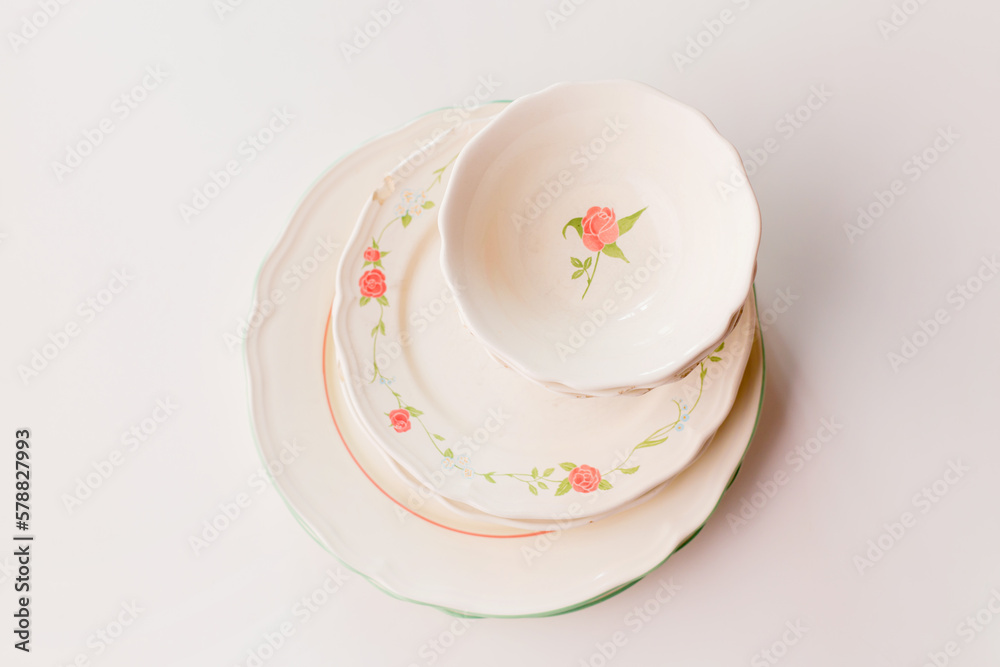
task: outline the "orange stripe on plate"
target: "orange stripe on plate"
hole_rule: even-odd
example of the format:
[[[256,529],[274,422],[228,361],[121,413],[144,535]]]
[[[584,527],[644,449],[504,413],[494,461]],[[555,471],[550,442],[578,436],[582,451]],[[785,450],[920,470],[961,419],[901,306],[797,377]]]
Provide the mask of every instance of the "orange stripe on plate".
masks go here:
[[[471,532],[447,526],[415,512],[398,501],[375,481],[358,461],[342,433],[333,408],[329,392],[329,387],[326,370],[327,362],[328,335],[332,313],[332,306],[323,333],[323,344],[322,365],[324,385],[328,407],[339,436],[351,458],[365,476],[381,493],[398,506],[409,513],[435,526],[451,531],[471,536],[498,539],[531,537],[545,534],[553,531],[541,531],[529,533],[506,535],[494,535]]]

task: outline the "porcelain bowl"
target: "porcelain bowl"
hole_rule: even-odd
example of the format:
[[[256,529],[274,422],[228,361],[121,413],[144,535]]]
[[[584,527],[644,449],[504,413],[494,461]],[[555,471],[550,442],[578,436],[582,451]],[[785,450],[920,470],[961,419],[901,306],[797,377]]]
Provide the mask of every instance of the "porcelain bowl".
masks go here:
[[[602,395],[639,392],[680,379],[718,346],[734,326],[753,282],[761,228],[759,210],[739,155],[703,114],[646,85],[628,81],[559,84],[513,102],[461,151],[439,213],[443,272],[465,323],[497,359],[550,389],[577,395]]]

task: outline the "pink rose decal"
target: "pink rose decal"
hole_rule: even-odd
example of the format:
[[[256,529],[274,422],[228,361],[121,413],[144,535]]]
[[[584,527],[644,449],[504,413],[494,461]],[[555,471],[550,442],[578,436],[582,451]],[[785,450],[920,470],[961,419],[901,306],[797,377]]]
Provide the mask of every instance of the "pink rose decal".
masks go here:
[[[380,251],[372,247],[368,247],[364,252],[363,256],[366,261],[374,263],[380,260],[381,255]]]
[[[581,299],[585,297],[596,274],[596,270],[601,254],[630,263],[617,243],[620,237],[628,232],[646,209],[646,207],[622,219],[617,219],[614,209],[610,207],[591,206],[584,216],[570,220],[562,229],[562,234],[565,239],[567,230],[572,227],[578,234],[585,248],[596,255],[582,259],[574,257],[569,258],[574,270],[570,279],[574,280],[586,276],[588,282]]]
[[[386,291],[385,275],[380,269],[372,269],[364,272],[359,281],[360,289],[362,296],[370,298],[378,298],[384,295]]]
[[[582,465],[575,468],[569,472],[568,478],[573,490],[582,493],[590,493],[597,489],[601,481],[601,473],[595,468],[588,465]]]
[[[411,426],[410,417],[410,412],[405,409],[395,409],[388,413],[391,425],[397,433],[402,433],[410,430]]]
[[[582,227],[583,231],[582,240],[585,246],[591,251],[599,252],[608,244],[613,243],[619,238],[619,231],[614,210],[606,207],[595,207],[590,208],[582,219]]]

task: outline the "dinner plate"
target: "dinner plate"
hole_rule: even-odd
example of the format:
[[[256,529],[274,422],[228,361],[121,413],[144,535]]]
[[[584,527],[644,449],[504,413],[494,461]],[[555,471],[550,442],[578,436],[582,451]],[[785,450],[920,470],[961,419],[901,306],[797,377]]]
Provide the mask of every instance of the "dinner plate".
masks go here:
[[[703,450],[731,408],[753,340],[755,313],[748,296],[733,331],[682,380],[635,396],[573,397],[551,391],[497,362],[463,324],[440,266],[440,236],[437,225],[437,202],[449,182],[457,153],[486,125],[486,120],[470,120],[439,135],[434,142],[435,158],[420,150],[385,176],[364,209],[341,261],[333,313],[333,332],[350,402],[371,438],[421,484],[450,499],[491,515],[513,520],[553,522],[590,517],[599,518],[631,505],[688,466]],[[650,279],[656,268],[652,263],[621,279],[622,293],[607,298],[566,333],[566,342],[586,349],[588,336],[609,322],[616,311],[628,309],[633,286]]]
[[[355,459],[355,452],[373,453],[374,448],[340,395],[327,397],[323,353],[334,292],[337,252],[317,263],[317,270],[291,288],[281,277],[306,258],[347,239],[359,210],[383,175],[436,132],[452,126],[463,111],[451,109],[434,112],[349,154],[323,175],[302,200],[258,276],[246,349],[251,414],[258,447],[264,462],[279,460],[285,442],[294,437],[303,447],[302,455],[271,480],[305,531],[347,566],[393,596],[468,616],[545,616],[583,608],[627,588],[696,535],[733,479],[755,429],[761,404],[764,378],[763,349],[758,336],[732,411],[703,455],[650,501],[603,521],[554,533],[527,532],[495,526],[482,532],[423,497],[411,508],[407,497],[393,497],[388,482],[394,474],[360,466],[379,461],[381,454]],[[490,115],[498,105],[489,105],[472,113],[471,117]]]

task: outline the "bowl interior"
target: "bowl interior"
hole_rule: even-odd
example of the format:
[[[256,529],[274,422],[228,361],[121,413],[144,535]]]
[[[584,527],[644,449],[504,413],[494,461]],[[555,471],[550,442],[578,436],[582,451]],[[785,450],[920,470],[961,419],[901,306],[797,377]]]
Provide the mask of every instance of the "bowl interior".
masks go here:
[[[443,264],[467,323],[503,359],[535,379],[583,391],[655,385],[705,355],[726,334],[751,285],[760,230],[758,209],[750,187],[722,188],[742,166],[737,153],[702,114],[646,86],[628,82],[559,85],[513,103],[462,152],[442,210]]]

